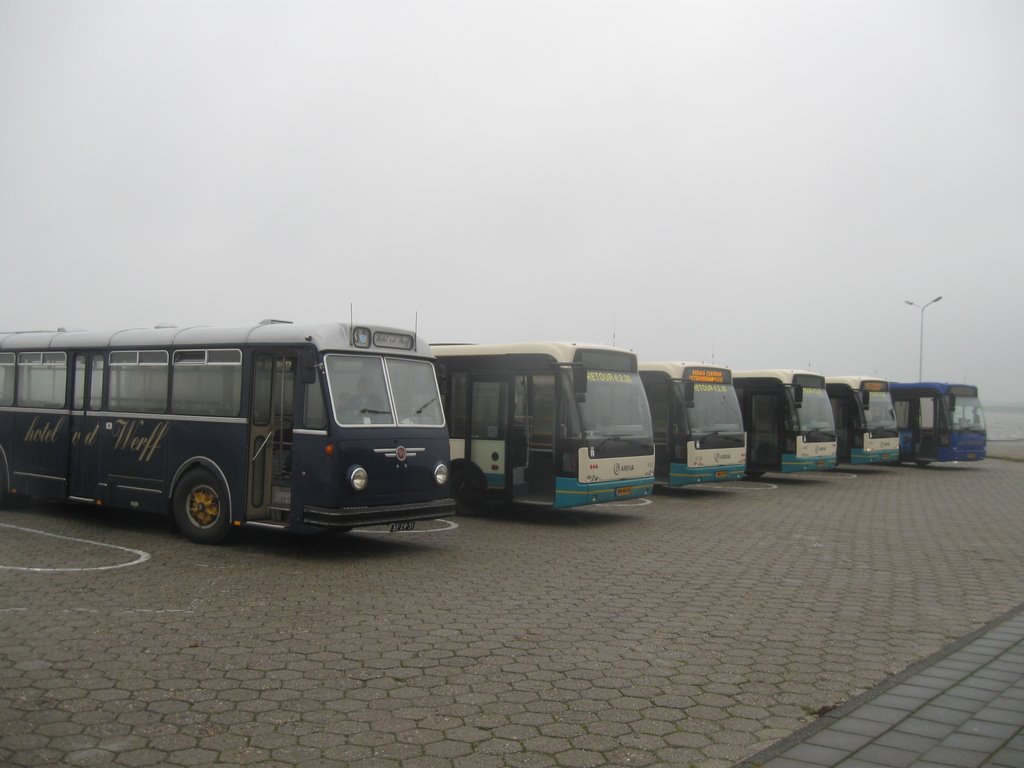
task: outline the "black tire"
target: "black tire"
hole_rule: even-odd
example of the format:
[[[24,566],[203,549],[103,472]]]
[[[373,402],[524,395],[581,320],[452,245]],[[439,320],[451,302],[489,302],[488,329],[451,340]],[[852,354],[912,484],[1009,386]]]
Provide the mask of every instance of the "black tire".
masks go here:
[[[763,471],[751,471],[747,470],[744,475],[744,479],[756,480],[762,477],[766,473]]]
[[[451,480],[451,494],[456,503],[459,513],[465,513],[478,510],[485,504],[487,487],[486,479],[478,468],[471,464],[466,464],[455,470]]]
[[[223,542],[230,532],[230,514],[226,495],[220,482],[208,471],[201,469],[195,469],[187,471],[177,485],[173,499],[173,518],[180,532],[187,538],[194,542],[204,544],[217,544]]]

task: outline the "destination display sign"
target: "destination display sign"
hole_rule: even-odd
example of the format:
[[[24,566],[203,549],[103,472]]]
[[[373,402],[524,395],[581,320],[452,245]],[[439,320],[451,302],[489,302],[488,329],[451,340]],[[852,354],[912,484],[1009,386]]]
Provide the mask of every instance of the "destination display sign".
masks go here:
[[[373,333],[373,342],[375,346],[382,348],[404,350],[413,350],[415,346],[415,340],[412,335],[378,331]]]
[[[701,383],[720,384],[731,384],[731,371],[722,369],[699,367],[691,367],[684,370],[684,380]]]
[[[977,387],[968,385],[950,385],[949,389],[949,393],[956,396],[973,397],[977,397]]]
[[[888,391],[888,383],[880,380],[866,380],[861,383],[861,389],[870,392],[883,392]]]
[[[587,370],[587,382],[602,382],[623,383],[630,384],[634,382],[634,375],[629,373],[624,373],[605,371],[599,371]]]

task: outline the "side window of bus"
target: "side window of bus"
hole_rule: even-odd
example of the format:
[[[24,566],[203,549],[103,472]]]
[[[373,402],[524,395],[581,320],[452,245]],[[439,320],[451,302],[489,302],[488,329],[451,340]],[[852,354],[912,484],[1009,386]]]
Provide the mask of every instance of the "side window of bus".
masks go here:
[[[15,385],[15,374],[16,358],[14,353],[0,353],[0,406],[9,406],[14,403]]]
[[[257,354],[254,359],[253,396],[251,419],[256,426],[264,426],[269,423],[271,416],[273,376],[274,368],[273,358],[269,355],[263,354]]]
[[[19,373],[17,391],[17,404],[21,406],[48,408],[61,408],[65,405],[67,386],[67,358],[64,352],[30,352],[18,354]]]
[[[325,401],[320,381],[319,373],[317,372],[315,381],[307,383],[304,388],[303,421],[303,427],[311,429],[324,429],[327,425],[327,419]]]
[[[209,350],[180,350],[174,353],[172,375],[172,412],[185,415],[214,416],[238,416],[240,408],[242,381],[242,355],[239,349],[213,349]]]
[[[504,382],[479,381],[473,383],[473,400],[471,430],[471,436],[478,439],[499,440],[505,439],[506,423],[507,425],[508,384]]]
[[[923,429],[930,429],[934,428],[934,398],[924,397],[920,399],[920,427]]]
[[[85,397],[86,381],[88,358],[88,354],[77,354],[75,357],[75,367],[73,381],[73,395],[72,408],[75,410],[84,410],[85,406]]]
[[[448,381],[449,395],[448,401],[450,405],[449,410],[446,414],[451,438],[466,438],[466,399],[468,375],[464,372],[455,372],[450,374]]]
[[[660,443],[664,443],[667,439],[669,419],[669,392],[665,381],[659,380],[652,382],[651,386],[645,388],[646,395],[653,425],[653,435],[655,440]]]
[[[110,353],[109,409],[137,413],[163,413],[167,410],[169,354],[163,350],[117,351]]]
[[[105,381],[104,377],[105,371],[105,361],[101,355],[94,355],[92,359],[92,375],[90,384],[89,403],[90,410],[100,410],[102,406]]]
[[[553,374],[538,374],[531,377],[531,402],[530,411],[532,415],[532,428],[530,436],[531,448],[546,450],[553,450],[555,416],[555,378]]]
[[[910,402],[905,400],[901,400],[894,403],[898,429],[906,429],[910,427]]]

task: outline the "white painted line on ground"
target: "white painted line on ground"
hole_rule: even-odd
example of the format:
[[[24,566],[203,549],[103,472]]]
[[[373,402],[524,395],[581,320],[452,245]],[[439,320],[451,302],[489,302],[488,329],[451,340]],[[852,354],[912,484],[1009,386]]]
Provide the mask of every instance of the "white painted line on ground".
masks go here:
[[[15,566],[0,564],[0,570],[10,570],[34,572],[76,572],[108,570],[137,565],[150,559],[150,554],[144,551],[101,542],[92,541],[9,524],[0,523],[0,527],[56,538],[64,540],[117,550],[133,554],[137,557],[132,561],[113,565],[82,567],[54,568]]]

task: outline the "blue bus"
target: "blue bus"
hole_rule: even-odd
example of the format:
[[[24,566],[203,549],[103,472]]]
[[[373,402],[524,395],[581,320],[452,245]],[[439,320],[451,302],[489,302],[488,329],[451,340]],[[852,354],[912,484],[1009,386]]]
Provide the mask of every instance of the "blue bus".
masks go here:
[[[220,543],[234,527],[249,526],[304,533],[386,524],[402,530],[455,509],[448,490],[449,445],[430,348],[410,332],[393,328],[268,321],[244,328],[162,327],[103,333],[83,331],[0,333],[0,503],[9,505],[30,497],[78,502],[170,514],[185,537],[200,543]]]
[[[502,344],[456,344],[432,345],[445,383],[445,409],[450,427],[452,466],[452,495],[467,508],[477,507],[489,500],[514,501],[564,508],[651,495],[654,483],[654,449],[649,409],[633,353],[612,347],[553,342]]]
[[[656,451],[655,476],[657,484],[673,487],[741,479],[746,471],[746,439],[740,407],[732,382],[732,372],[728,368],[681,362],[651,362],[640,364],[640,374],[650,406]]]
[[[895,463],[899,457],[899,440],[895,410],[887,381],[865,376],[837,376],[826,378],[826,389],[832,406],[837,436],[837,461],[857,465],[880,463]]]
[[[986,428],[984,414],[976,386],[934,382],[906,383],[889,382],[894,403],[899,431],[899,460],[924,465],[933,462],[963,462],[984,460],[986,452]]]
[[[832,469],[836,466],[837,446],[834,419],[823,376],[812,372],[777,369],[733,371],[733,381],[741,407],[747,438],[747,476],[756,477],[768,472],[794,473],[803,471]]]

